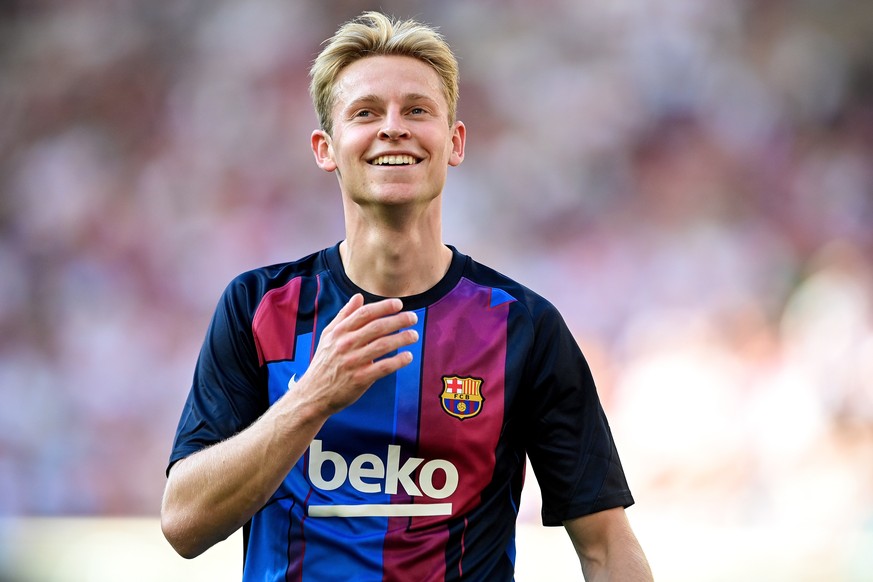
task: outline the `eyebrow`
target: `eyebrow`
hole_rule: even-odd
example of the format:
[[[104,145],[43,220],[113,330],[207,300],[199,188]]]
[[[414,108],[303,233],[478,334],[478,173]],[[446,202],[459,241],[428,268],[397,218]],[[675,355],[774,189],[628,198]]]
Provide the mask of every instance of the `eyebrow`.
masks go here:
[[[355,107],[362,104],[373,103],[379,103],[385,100],[374,94],[368,94],[355,98],[346,105],[346,109]],[[402,96],[402,101],[407,102],[426,101],[433,104],[437,104],[437,102],[434,98],[427,95],[416,93],[410,93]]]

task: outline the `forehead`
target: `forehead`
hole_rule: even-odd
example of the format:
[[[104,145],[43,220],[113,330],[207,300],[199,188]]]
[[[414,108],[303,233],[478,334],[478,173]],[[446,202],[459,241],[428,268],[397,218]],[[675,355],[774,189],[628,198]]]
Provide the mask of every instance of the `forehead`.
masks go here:
[[[334,94],[336,105],[341,107],[361,98],[391,100],[413,95],[428,97],[434,100],[443,107],[447,106],[441,79],[435,70],[425,62],[412,57],[402,56],[373,56],[360,59],[344,68],[337,77]]]

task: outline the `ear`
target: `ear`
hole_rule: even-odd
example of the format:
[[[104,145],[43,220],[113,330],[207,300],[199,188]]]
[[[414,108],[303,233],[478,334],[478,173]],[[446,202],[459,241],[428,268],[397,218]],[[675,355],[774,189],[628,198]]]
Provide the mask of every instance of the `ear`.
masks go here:
[[[328,172],[336,171],[337,165],[334,159],[332,145],[330,136],[324,130],[314,130],[311,136],[311,145],[315,160],[318,167]]]
[[[452,142],[452,149],[449,161],[449,165],[454,166],[460,165],[464,158],[466,131],[465,125],[460,121],[455,122],[451,140]]]

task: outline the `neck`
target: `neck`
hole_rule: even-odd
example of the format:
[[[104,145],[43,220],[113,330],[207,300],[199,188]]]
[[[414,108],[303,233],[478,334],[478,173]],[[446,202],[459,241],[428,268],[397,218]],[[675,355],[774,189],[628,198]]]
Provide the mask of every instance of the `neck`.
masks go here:
[[[442,243],[439,217],[427,219],[388,222],[372,220],[372,216],[367,220],[346,220],[347,238],[340,244],[340,254],[348,277],[359,287],[375,295],[386,297],[406,297],[424,292],[436,285],[445,274],[450,266],[452,251]]]

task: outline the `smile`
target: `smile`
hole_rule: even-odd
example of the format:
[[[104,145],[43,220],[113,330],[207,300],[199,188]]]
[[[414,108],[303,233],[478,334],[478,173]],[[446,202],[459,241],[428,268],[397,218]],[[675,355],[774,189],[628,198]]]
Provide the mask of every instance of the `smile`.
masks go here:
[[[386,166],[396,166],[413,165],[418,164],[421,160],[409,155],[384,155],[376,158],[369,162],[371,165]]]

